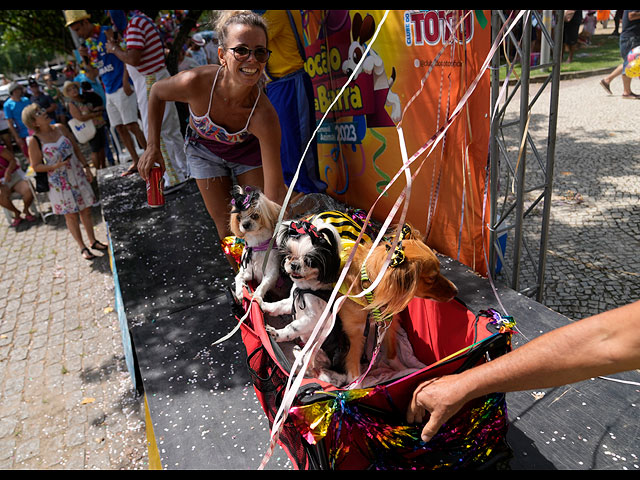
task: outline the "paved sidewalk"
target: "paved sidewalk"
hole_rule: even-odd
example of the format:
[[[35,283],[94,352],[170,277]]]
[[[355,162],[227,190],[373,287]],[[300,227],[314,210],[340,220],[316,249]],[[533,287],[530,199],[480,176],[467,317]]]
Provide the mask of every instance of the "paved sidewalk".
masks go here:
[[[114,310],[114,288],[108,257],[96,252],[99,257],[92,261],[83,259],[62,218],[49,217],[46,223],[22,224],[16,229],[9,227],[3,216],[0,222],[0,439],[0,469],[148,469],[143,403],[135,394],[125,365],[117,316]],[[93,215],[97,238],[106,242],[105,226],[98,207],[93,207]]]
[[[638,134],[638,116],[640,112],[640,101],[622,99],[622,83],[620,76],[611,83],[612,95],[608,95],[599,84],[601,75],[562,81],[560,85],[556,150],[544,296],[543,304],[572,319],[579,319],[632,302],[640,299],[640,175],[640,138]],[[548,134],[549,86],[532,108],[529,131],[544,159]],[[529,232],[528,244],[538,252],[540,216],[534,216],[525,223],[525,234]],[[523,262],[521,279],[525,279],[534,271]],[[632,80],[632,89],[640,93],[640,80]],[[540,86],[532,85],[530,98],[536,95]],[[536,163],[535,158],[529,149],[527,163]],[[541,216],[542,208],[540,204],[537,208]]]
[[[106,255],[91,262],[83,259],[61,218],[11,229],[3,217],[0,221],[0,403],[0,469],[148,469],[142,398],[135,397],[124,361],[118,322],[114,307],[113,280]],[[611,84],[615,95],[607,96],[598,84],[599,77],[563,81],[561,85],[557,151],[545,296],[545,305],[576,320],[640,298],[640,173],[640,147],[637,123],[640,102],[622,99],[620,79]],[[547,121],[535,109],[530,133],[544,143]],[[106,241],[105,226],[98,207],[93,210],[98,239]],[[638,81],[632,82],[638,92]]]

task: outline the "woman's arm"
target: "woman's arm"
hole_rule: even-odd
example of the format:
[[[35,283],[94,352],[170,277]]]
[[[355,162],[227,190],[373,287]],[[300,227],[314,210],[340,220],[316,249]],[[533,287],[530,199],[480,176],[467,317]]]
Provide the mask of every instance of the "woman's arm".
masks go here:
[[[75,138],[73,134],[68,128],[68,127],[62,124],[57,124],[56,127],[60,130],[62,134],[70,140],[72,144],[74,152],[76,156],[85,170],[85,173],[89,182],[91,182],[93,178],[93,174],[91,170],[88,162]]]
[[[53,164],[48,165],[43,163],[43,157],[41,149],[39,144],[35,136],[33,136],[28,138],[27,144],[29,155],[29,161],[31,166],[35,172],[50,172],[55,170],[67,164],[64,161]]]
[[[82,113],[78,107],[72,102],[68,102],[68,108],[69,112],[74,119],[84,122],[103,115],[99,112],[91,112],[86,114]]]
[[[176,101],[189,104],[195,95],[202,95],[201,84],[201,73],[194,71],[186,71],[154,83],[151,89],[148,101],[148,127],[147,146],[137,165],[138,171],[142,179],[147,180],[155,163],[159,164],[164,171],[165,165],[160,149],[160,137],[166,102]]]
[[[441,426],[469,400],[494,392],[509,392],[560,386],[598,376],[640,368],[640,301],[578,321],[547,333],[492,361],[459,374],[442,377],[424,382],[415,391],[407,413],[407,419],[410,423],[421,422],[429,415],[429,419],[422,433],[422,437],[426,442],[433,437]]]
[[[249,130],[257,137],[260,143],[264,181],[264,193],[271,200],[281,205],[283,204],[287,191],[284,181],[280,154],[281,136],[281,132],[279,120],[276,111],[266,96],[262,96],[259,106],[256,110],[252,119]]]
[[[18,168],[14,153],[10,148],[3,148],[0,155],[8,161],[8,165],[6,169],[4,178],[6,182],[10,181],[13,173]]]

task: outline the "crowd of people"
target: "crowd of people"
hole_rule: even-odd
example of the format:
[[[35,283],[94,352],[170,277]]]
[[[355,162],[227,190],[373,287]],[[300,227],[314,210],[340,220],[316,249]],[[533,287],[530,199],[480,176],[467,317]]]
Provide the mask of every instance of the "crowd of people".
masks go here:
[[[73,166],[45,154],[49,145],[34,128],[41,122],[39,116],[43,111],[52,128],[47,137],[68,137],[71,146],[84,141],[75,132],[88,125],[92,134],[86,145],[91,149],[90,163],[96,170],[115,163],[108,138],[112,127],[133,160],[123,176],[139,173],[144,180],[155,163],[163,169],[165,195],[178,190],[191,178],[195,179],[222,238],[228,235],[227,220],[219,215],[229,204],[230,181],[246,181],[264,189],[273,200],[282,201],[286,192],[285,177],[289,183],[296,171],[300,157],[313,130],[313,103],[310,81],[303,68],[303,53],[296,48],[294,57],[287,49],[298,44],[301,34],[301,11],[230,11],[214,30],[195,32],[189,39],[179,58],[179,74],[171,77],[166,66],[166,38],[156,22],[142,11],[108,10],[109,21],[102,25],[94,23],[85,10],[65,10],[65,23],[79,39],[78,55],[82,63],[69,62],[62,72],[63,80],[52,70],[43,75],[38,72],[30,78],[27,89],[18,83],[11,84],[2,111],[8,125],[2,137],[11,151],[13,141],[36,172],[47,172],[53,213],[82,211],[82,205],[61,205],[55,194],[55,174]],[[306,193],[322,191],[326,186],[318,178],[315,143],[296,186],[297,190]],[[251,40],[259,49],[229,47],[229,28],[242,24],[259,35]],[[190,84],[199,78],[203,87],[194,98],[176,94],[174,83]],[[182,132],[176,102],[189,107],[189,119],[186,137]],[[171,97],[158,103],[158,93],[168,89]],[[25,115],[38,116],[38,122],[27,125]],[[278,67],[267,73],[266,64],[272,53],[271,62]],[[24,219],[15,210],[15,227]],[[274,27],[270,37],[266,25],[266,17]],[[290,124],[294,115],[304,122]],[[76,162],[84,163],[77,151],[74,156]],[[274,45],[274,51],[265,49],[268,41]],[[139,159],[136,147],[145,152]],[[43,146],[34,151],[34,141]],[[232,35],[230,42],[241,41]],[[49,169],[51,162],[59,167]],[[27,109],[36,104],[38,109]]]

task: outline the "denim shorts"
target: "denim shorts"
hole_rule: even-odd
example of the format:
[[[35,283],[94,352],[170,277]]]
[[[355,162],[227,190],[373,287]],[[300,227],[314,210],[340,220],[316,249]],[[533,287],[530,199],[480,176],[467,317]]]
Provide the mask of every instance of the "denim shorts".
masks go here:
[[[185,153],[187,160],[187,167],[189,176],[196,179],[203,179],[221,177],[236,177],[257,168],[262,168],[262,165],[254,166],[250,166],[227,161],[216,155],[203,145],[192,139],[189,139],[189,135],[185,136]]]
[[[619,42],[621,55],[623,59],[624,66],[625,70],[627,66],[627,56],[630,51],[635,47],[640,45],[640,37],[633,35],[620,35]]]

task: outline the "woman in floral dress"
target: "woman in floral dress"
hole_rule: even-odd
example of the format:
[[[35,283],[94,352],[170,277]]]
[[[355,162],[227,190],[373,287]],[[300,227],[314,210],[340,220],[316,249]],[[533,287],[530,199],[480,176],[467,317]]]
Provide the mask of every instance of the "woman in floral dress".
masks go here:
[[[36,133],[28,139],[29,157],[31,165],[36,172],[47,172],[49,184],[49,198],[54,214],[64,215],[67,226],[81,250],[82,256],[89,261],[96,257],[84,243],[80,227],[81,221],[89,240],[90,248],[96,250],[107,250],[107,246],[95,239],[90,207],[97,201],[90,183],[93,178],[92,172],[73,135],[67,127],[61,124],[52,124],[43,109],[36,104],[32,104],[24,109],[22,116],[23,122]]]

